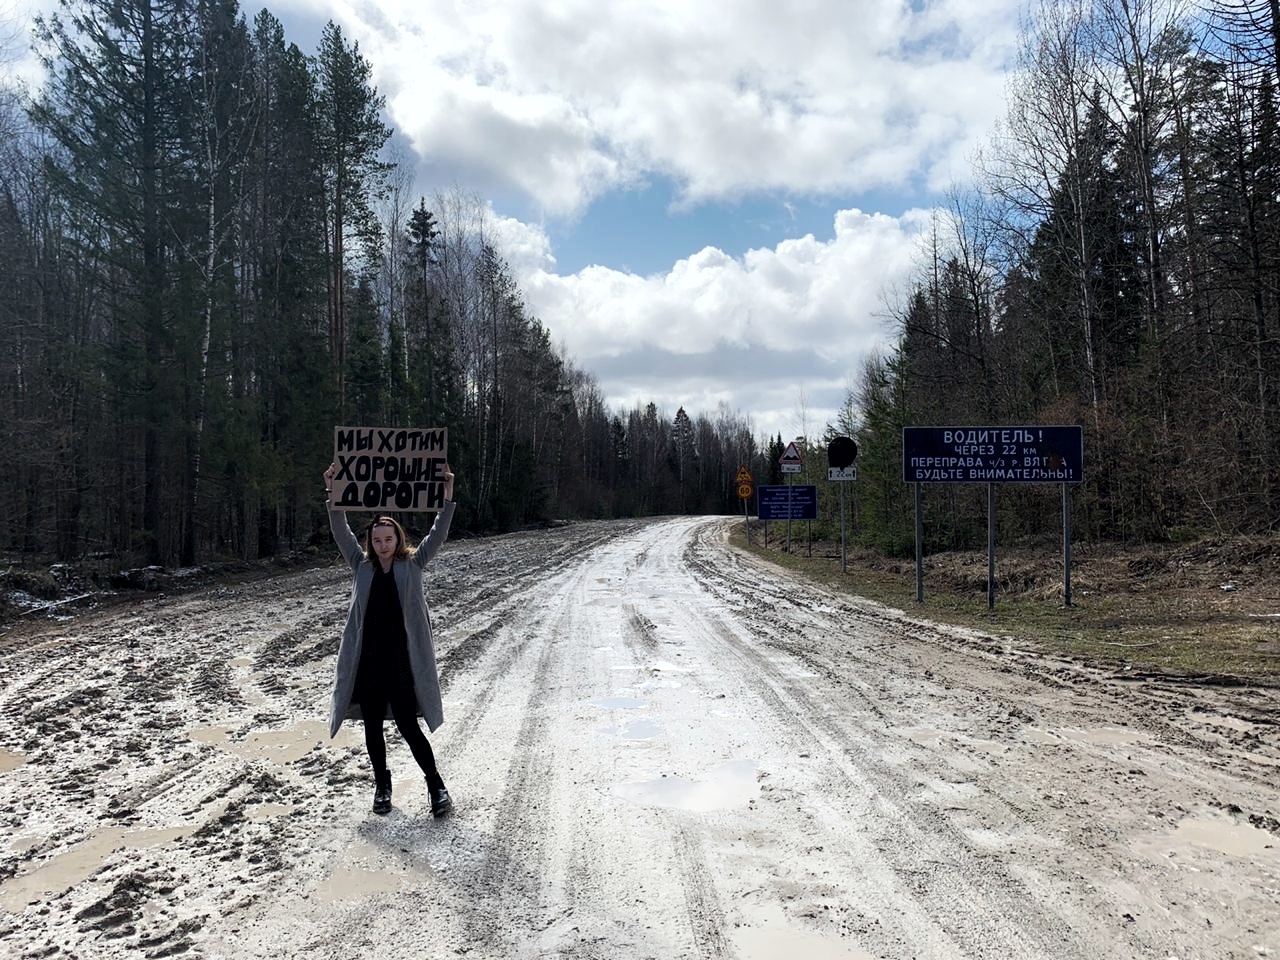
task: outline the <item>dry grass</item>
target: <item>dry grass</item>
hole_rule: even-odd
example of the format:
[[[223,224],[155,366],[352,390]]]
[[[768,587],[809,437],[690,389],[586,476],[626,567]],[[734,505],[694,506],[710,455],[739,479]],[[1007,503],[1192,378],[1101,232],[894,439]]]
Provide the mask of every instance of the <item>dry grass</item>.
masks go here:
[[[915,561],[888,559],[864,550],[849,550],[845,572],[841,571],[839,542],[814,542],[810,558],[804,541],[794,539],[789,555],[773,537],[766,551],[757,532],[748,548],[743,525],[737,524],[730,539],[738,546],[827,585],[933,620],[1018,638],[1019,643],[1051,653],[1079,657],[1135,672],[1153,672],[1229,682],[1280,684],[1280,538],[1211,538],[1189,544],[1134,547],[1114,544],[1073,546],[1071,607],[1063,604],[1063,568],[1060,547],[996,549],[996,607],[987,607],[987,558],[985,552],[942,552],[924,558],[924,602],[916,602]]]

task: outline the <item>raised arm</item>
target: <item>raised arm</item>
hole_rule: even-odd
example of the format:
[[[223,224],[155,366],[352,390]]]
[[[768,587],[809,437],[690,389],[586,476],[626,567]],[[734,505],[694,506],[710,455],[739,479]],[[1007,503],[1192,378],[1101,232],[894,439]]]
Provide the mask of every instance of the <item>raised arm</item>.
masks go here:
[[[350,528],[345,512],[332,510],[332,487],[337,468],[335,462],[323,473],[329,507],[328,514],[332,535],[344,559],[353,569],[357,568],[365,556],[355,535]]]
[[[454,500],[454,488],[455,476],[447,463],[445,469],[445,502],[443,507],[438,513],[430,531],[417,548],[412,560],[420,566],[424,566],[439,550],[447,538],[456,504]]]

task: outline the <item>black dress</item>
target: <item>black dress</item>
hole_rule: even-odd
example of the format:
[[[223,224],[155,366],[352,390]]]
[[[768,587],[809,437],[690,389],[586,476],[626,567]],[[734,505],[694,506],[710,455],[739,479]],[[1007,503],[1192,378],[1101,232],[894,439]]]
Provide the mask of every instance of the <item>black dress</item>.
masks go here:
[[[384,574],[380,563],[375,562],[372,582],[366,605],[361,652],[353,695],[357,702],[375,699],[388,701],[406,692],[412,697],[413,683],[407,643],[407,636],[393,568]]]

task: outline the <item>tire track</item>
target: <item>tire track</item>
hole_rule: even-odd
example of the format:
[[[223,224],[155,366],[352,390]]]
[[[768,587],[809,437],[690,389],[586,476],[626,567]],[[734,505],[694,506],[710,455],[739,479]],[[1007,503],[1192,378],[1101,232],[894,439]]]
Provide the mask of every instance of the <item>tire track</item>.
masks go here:
[[[1066,661],[1044,661],[977,632],[951,631],[806,585],[726,547],[723,520],[681,519],[593,524],[451,544],[432,565],[429,585],[449,724],[433,741],[459,808],[439,824],[427,815],[421,782],[386,819],[368,814],[368,778],[358,727],[329,742],[323,719],[350,574],[340,565],[101,612],[0,647],[0,894],[80,856],[85,868],[20,913],[0,912],[0,938],[16,957],[44,953],[121,960],[136,956],[354,956],[582,957],[586,960],[755,957],[750,933],[794,935],[796,956],[844,945],[876,956],[992,960],[1097,956],[1245,956],[1253,943],[1274,948],[1272,849],[1231,860],[1184,844],[1167,859],[1182,823],[1275,831],[1275,788],[1261,783],[1260,765],[1232,778],[1233,750],[1273,750],[1277,725],[1263,721],[1274,696],[1144,681],[1129,684]],[[1086,728],[1119,723],[1151,737],[1113,747]],[[1080,742],[1053,741],[1048,730],[1077,725]]]

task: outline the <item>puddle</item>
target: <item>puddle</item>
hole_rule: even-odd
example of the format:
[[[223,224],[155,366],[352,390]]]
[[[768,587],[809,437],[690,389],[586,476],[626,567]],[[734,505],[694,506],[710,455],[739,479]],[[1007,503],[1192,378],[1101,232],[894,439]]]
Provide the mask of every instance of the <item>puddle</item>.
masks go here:
[[[941,731],[927,727],[910,727],[901,729],[902,734],[912,741],[924,745],[935,745],[945,736]]]
[[[1191,848],[1207,849],[1230,856],[1246,858],[1265,857],[1280,862],[1280,841],[1271,833],[1257,827],[1221,818],[1203,816],[1187,818],[1180,822],[1172,833],[1149,835],[1133,842],[1133,848],[1144,854],[1163,860],[1174,858]]]
[[[0,885],[0,910],[16,913],[23,911],[28,905],[64,891],[87,879],[97,872],[108,857],[121,849],[140,850],[177,840],[194,833],[198,826],[130,831],[119,827],[105,829],[84,840],[27,873],[16,876]]]
[[[594,698],[588,702],[592,705],[606,709],[637,709],[649,706],[647,702],[635,698],[618,696],[620,697],[612,697]]]
[[[0,749],[0,773],[6,773],[16,769],[21,766],[26,762],[26,758],[20,754],[6,750]]]
[[[229,731],[221,727],[201,726],[192,729],[188,733],[191,739],[197,742],[207,744],[219,744],[227,742]]]
[[[386,850],[379,844],[367,841],[354,841],[342,851],[341,860],[316,887],[315,894],[319,899],[329,902],[354,902],[382,893],[394,893],[405,889],[424,888],[436,874],[433,869],[402,862],[389,864]]]
[[[920,795],[920,799],[930,802],[943,805],[958,804],[977,798],[981,791],[977,785],[968,782],[932,781],[927,784],[924,792]]]
[[[823,935],[792,923],[777,905],[770,903],[757,903],[752,908],[750,925],[739,927],[732,932],[734,951],[741,960],[793,960],[798,957],[807,960],[874,960],[873,955],[838,935]]]
[[[647,679],[636,683],[637,689],[647,690],[652,689],[680,689],[684,686],[681,681],[669,679]]]
[[[1147,742],[1152,739],[1149,734],[1131,729],[1113,727],[1091,728],[1075,728],[1067,727],[1050,730],[1032,727],[1026,727],[1020,731],[1020,738],[1031,743],[1061,745],[1066,741],[1097,746],[1107,746],[1126,745]]]
[[[1063,728],[1058,731],[1060,735],[1070,740],[1096,745],[1121,745],[1134,743],[1149,739],[1147,735],[1136,731],[1120,728],[1101,728],[1087,729]]]
[[[1172,838],[1183,843],[1215,850],[1229,855],[1243,857],[1256,856],[1280,850],[1280,841],[1269,832],[1252,825],[1206,818],[1184,820],[1178,826]]]
[[[1032,727],[1026,727],[1020,731],[1020,737],[1025,741],[1036,744],[1049,745],[1062,745],[1062,739],[1047,731],[1040,728]]]
[[[623,725],[620,735],[623,740],[632,741],[643,741],[652,739],[662,734],[663,730],[660,724],[654,721],[646,719],[629,720]]]
[[[759,794],[757,778],[758,765],[752,760],[738,760],[721,764],[708,771],[707,779],[690,781],[677,777],[669,777],[656,780],[619,784],[613,790],[614,794],[624,799],[644,805],[701,812],[742,806]]]
[[[692,672],[692,668],[680,666],[667,661],[658,660],[649,664],[648,669],[655,672],[662,673],[687,673]]]
[[[403,877],[383,871],[376,871],[344,866],[338,868],[328,877],[319,884],[315,892],[316,897],[324,902],[357,901],[381,893],[396,892],[403,887]]]
[[[9,841],[9,852],[17,854],[23,854],[37,846],[45,839],[37,835],[16,836]]]
[[[874,960],[872,955],[856,947],[846,943],[836,936],[826,937],[794,929],[758,928],[745,927],[734,931],[733,940],[739,957],[743,960],[791,960],[799,956],[806,960]]]
[[[264,803],[246,806],[245,813],[248,820],[266,820],[289,815],[296,809],[296,805],[269,803]]]
[[[243,740],[231,741],[227,728],[218,726],[201,726],[193,729],[188,733],[192,739],[198,742],[217,746],[246,759],[265,759],[282,764],[293,763],[303,758],[317,747],[329,742],[327,722],[316,721],[303,723],[281,730],[266,730],[253,733]],[[341,731],[336,742],[345,740]]]
[[[1237,717],[1219,714],[1213,714],[1201,711],[1192,711],[1189,715],[1190,719],[1220,727],[1226,727],[1244,733],[1250,733],[1257,729],[1257,725]]]

